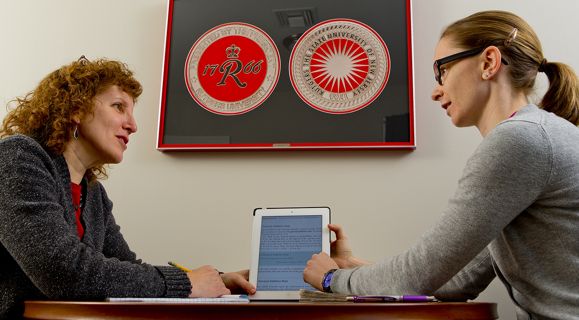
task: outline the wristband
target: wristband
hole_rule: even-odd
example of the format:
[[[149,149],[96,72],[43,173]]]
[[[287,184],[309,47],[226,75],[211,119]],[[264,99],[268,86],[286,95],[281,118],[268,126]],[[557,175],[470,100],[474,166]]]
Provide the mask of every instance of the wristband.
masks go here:
[[[325,273],[325,274],[322,281],[322,285],[323,291],[328,293],[332,293],[331,287],[331,283],[334,273],[337,269],[332,269]]]

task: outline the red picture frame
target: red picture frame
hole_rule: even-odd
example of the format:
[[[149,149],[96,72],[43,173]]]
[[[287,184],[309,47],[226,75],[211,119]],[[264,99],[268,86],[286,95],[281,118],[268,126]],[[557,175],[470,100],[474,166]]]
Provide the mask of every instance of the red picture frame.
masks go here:
[[[415,123],[411,0],[376,1],[364,0],[354,6],[344,0],[344,6],[334,2],[314,0],[311,7],[293,6],[291,0],[244,1],[210,0],[168,0],[167,21],[157,143],[157,150],[275,150],[370,149],[415,149]],[[256,79],[260,82],[247,94],[238,90],[251,87]],[[368,96],[367,100],[354,100],[362,96],[361,92]],[[327,91],[320,94],[325,100],[314,95],[322,89]]]

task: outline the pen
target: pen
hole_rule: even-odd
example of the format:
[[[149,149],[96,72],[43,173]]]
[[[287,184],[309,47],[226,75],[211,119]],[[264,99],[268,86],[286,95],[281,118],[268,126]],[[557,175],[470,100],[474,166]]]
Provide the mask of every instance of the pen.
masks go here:
[[[177,268],[185,272],[191,272],[192,270],[181,265],[172,261],[169,261],[168,264]],[[216,269],[216,271],[221,275],[224,273]]]
[[[347,297],[347,301],[358,302],[394,302],[398,301],[395,297],[387,296],[350,296],[352,297]]]
[[[434,302],[439,301],[433,296],[411,295],[394,296],[392,295],[386,295],[384,296],[353,296],[347,297],[348,302],[349,301],[362,303],[360,302]]]

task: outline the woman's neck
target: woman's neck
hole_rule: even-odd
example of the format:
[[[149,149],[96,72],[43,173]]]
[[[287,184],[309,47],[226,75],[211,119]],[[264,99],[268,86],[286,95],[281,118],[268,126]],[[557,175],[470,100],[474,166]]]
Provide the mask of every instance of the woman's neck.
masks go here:
[[[491,94],[486,105],[477,127],[482,136],[485,137],[501,122],[507,119],[523,107],[529,104],[529,101],[523,91],[514,91],[509,84],[505,84],[495,83],[495,90],[492,90],[493,94]]]
[[[78,152],[78,148],[76,147],[74,142],[69,142],[65,148],[63,155],[67,164],[70,174],[71,182],[78,184],[81,182],[87,170],[90,168],[83,160],[80,152]]]

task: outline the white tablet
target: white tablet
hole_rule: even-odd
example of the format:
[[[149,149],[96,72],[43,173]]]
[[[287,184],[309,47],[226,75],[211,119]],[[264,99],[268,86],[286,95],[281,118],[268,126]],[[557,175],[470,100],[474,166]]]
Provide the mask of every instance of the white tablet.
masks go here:
[[[330,209],[326,207],[298,207],[294,208],[259,208],[254,210],[252,233],[250,280],[256,287],[256,293],[250,296],[250,300],[299,300],[299,289],[316,290],[303,281],[303,271],[307,262],[313,254],[321,252],[330,253],[330,233],[327,226],[330,222]]]

